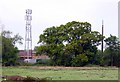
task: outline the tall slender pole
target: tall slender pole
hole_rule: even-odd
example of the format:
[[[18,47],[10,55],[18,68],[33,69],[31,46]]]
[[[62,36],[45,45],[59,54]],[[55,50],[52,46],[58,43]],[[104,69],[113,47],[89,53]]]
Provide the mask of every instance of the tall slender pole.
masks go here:
[[[103,44],[104,40],[102,37],[102,45],[101,46],[102,56],[103,54],[103,48],[104,42]],[[104,35],[104,30],[103,19],[102,22],[102,36]]]
[[[101,53],[102,57],[102,58],[101,62],[102,60],[101,65],[103,65],[103,47],[104,43],[103,45],[104,40],[103,36],[104,34],[104,30],[103,19],[102,21],[102,36],[101,47],[102,55]]]
[[[118,3],[118,36],[120,42],[120,0]]]

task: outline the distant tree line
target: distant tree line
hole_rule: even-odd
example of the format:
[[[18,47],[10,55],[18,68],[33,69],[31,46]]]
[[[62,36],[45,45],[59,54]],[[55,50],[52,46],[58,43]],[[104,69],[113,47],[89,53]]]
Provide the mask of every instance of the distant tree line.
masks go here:
[[[120,64],[120,42],[119,42],[117,37],[112,35],[106,38],[106,37],[101,35],[98,31],[92,31],[91,28],[91,24],[87,22],[81,22],[71,21],[73,22],[69,22],[64,25],[49,27],[51,28],[47,28],[42,32],[44,33],[40,35],[39,38],[38,44],[40,44],[40,46],[34,48],[36,49],[37,55],[45,54],[49,56],[50,58],[50,65],[57,66],[85,66],[90,64],[92,65],[111,66],[119,66]],[[2,44],[2,48],[0,44],[0,48],[2,52],[2,65],[5,66],[16,65],[19,63],[18,60],[18,54],[19,50],[18,49],[15,45],[17,43],[22,44],[22,40],[23,38],[18,34],[14,35],[13,37],[11,36],[12,32],[8,31],[3,31],[0,37],[1,42]],[[104,40],[106,47],[103,53],[99,48],[98,50],[98,46],[101,45],[101,41]],[[1,58],[1,54],[0,56]]]
[[[90,64],[97,65],[116,66],[120,65],[119,63],[120,59],[120,42],[119,42],[117,37],[115,36],[109,35],[111,36],[107,38],[106,39],[104,35],[103,37],[98,31],[92,31],[91,28],[91,24],[86,22],[81,22],[71,21],[73,22],[69,22],[64,25],[56,26],[51,27],[44,30],[43,35],[42,33],[39,37],[39,41],[38,44],[42,44],[40,46],[36,47],[35,48],[36,52],[37,50],[37,54],[45,54],[49,56],[52,62],[52,65],[63,66],[84,66]],[[100,49],[99,51],[97,46],[101,45],[101,42],[103,39],[107,47],[105,48],[104,52],[101,51]]]

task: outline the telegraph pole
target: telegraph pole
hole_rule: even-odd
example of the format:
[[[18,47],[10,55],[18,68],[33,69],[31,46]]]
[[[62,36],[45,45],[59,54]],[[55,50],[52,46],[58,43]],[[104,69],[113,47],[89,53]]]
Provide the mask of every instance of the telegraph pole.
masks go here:
[[[120,42],[120,0],[118,3],[118,36]]]
[[[32,57],[32,33],[31,29],[32,25],[31,24],[32,17],[31,13],[32,15],[32,10],[31,9],[27,9],[26,12],[25,21],[26,19],[26,26],[25,31],[26,29],[25,38],[25,49],[27,57],[27,59],[31,59]]]
[[[104,35],[104,30],[103,19],[102,22],[102,36]],[[103,47],[104,43],[103,45],[104,39],[102,38],[102,42],[101,49],[103,55]]]
[[[101,45],[102,57],[102,63],[103,61],[103,49],[104,43],[103,45],[104,39],[103,37],[104,33],[104,28],[103,19],[102,21],[102,40]],[[103,63],[102,64],[103,66]]]

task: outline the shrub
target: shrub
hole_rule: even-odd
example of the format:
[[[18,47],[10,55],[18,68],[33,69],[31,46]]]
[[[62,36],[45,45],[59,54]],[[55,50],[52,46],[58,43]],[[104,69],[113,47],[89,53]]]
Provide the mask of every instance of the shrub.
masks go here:
[[[36,62],[35,66],[36,64],[39,65],[51,65],[51,60],[49,59],[37,59]]]

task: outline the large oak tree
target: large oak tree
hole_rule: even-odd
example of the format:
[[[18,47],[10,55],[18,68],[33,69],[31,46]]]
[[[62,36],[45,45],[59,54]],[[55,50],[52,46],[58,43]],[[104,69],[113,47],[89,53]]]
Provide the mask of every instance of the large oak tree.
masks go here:
[[[57,26],[55,28],[55,26],[45,29],[43,33],[39,37],[39,42],[37,42],[43,44],[37,48],[37,52],[38,54],[42,54],[44,53],[48,55],[51,59],[53,61],[52,64],[55,65],[72,66],[82,66],[88,64],[93,64],[95,61],[95,56],[97,52],[97,46],[100,45],[100,41],[101,41],[103,37],[100,33],[96,31],[92,31],[91,28],[91,24],[86,22],[79,22],[74,21],[70,22],[66,23],[68,24]]]

